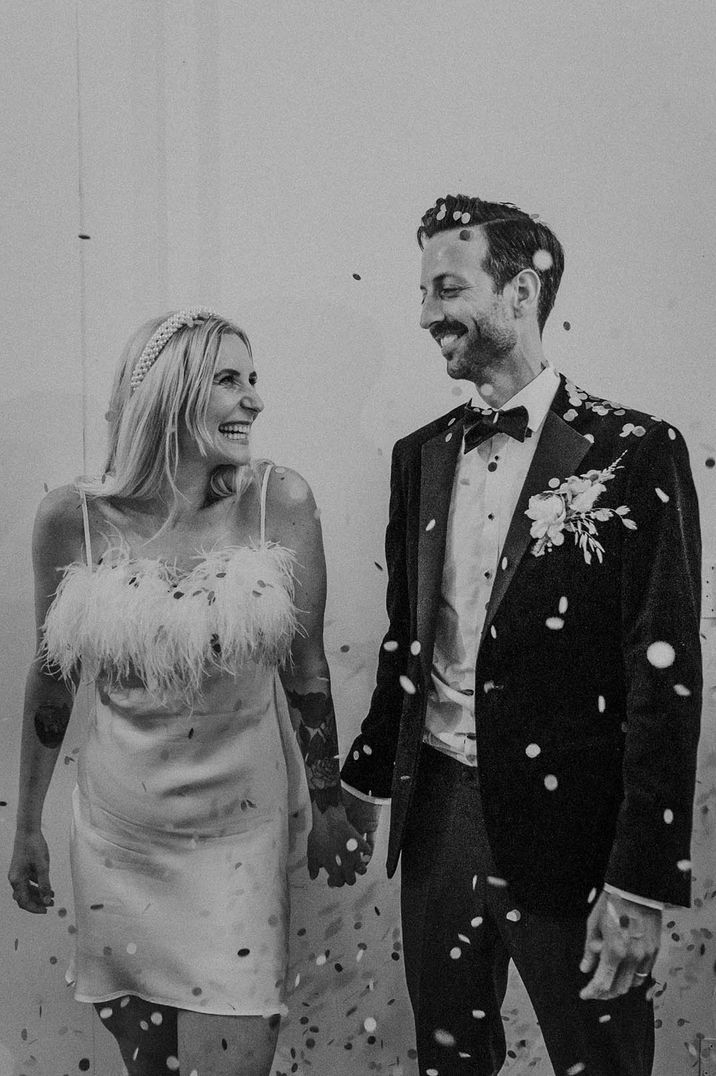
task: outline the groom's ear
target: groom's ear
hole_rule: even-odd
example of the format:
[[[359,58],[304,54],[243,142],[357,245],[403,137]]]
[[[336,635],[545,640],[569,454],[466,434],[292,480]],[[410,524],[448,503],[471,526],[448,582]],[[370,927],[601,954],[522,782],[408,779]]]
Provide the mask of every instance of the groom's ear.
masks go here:
[[[506,297],[515,318],[523,318],[532,314],[537,317],[539,297],[541,292],[541,282],[538,274],[534,269],[526,268],[518,273],[507,286],[506,290],[511,288],[511,294]]]

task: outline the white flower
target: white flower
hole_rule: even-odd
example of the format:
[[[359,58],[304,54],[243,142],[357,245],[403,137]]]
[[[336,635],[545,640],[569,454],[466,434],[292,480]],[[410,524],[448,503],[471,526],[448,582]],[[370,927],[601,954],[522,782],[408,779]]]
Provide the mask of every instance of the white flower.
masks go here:
[[[604,484],[600,482],[595,482],[591,484],[587,483],[587,488],[578,493],[573,499],[570,505],[571,510],[576,513],[590,511],[593,507],[597,499],[606,488]]]
[[[543,539],[555,545],[561,545],[564,540],[563,530],[566,519],[566,505],[563,497],[553,493],[536,494],[531,497],[526,512],[527,516],[534,521],[529,532],[534,539]]]

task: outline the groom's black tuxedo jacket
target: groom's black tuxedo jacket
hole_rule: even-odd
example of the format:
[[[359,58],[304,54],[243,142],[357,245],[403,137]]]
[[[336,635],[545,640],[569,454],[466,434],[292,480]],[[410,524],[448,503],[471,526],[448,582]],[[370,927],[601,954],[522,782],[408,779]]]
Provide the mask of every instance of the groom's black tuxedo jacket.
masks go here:
[[[606,882],[634,894],[676,904],[690,903],[689,849],[701,698],[700,619],[700,539],[697,503],[684,438],[666,422],[588,395],[561,377],[501,552],[476,661],[475,714],[480,785],[486,826],[497,871],[526,910],[567,916],[584,914],[590,891]],[[421,750],[454,469],[462,441],[462,409],[457,409],[397,442],[393,452],[390,511],[386,537],[388,630],[381,648],[372,705],[343,767],[343,780],[365,793],[392,799],[387,873],[395,873]],[[616,516],[597,524],[605,558],[588,563],[571,535],[549,553],[535,557],[526,510],[530,496],[550,489],[550,481],[610,466],[623,453],[621,463],[595,507],[627,507],[637,529],[626,529]],[[646,651],[655,641],[672,646],[676,659],[665,668],[651,664]],[[526,747],[537,744],[541,752],[529,758]]]

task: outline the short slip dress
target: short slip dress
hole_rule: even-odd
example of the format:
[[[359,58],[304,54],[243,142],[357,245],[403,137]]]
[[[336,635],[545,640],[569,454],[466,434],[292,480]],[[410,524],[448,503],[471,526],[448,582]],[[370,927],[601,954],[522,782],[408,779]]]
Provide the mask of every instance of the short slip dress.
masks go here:
[[[94,704],[79,755],[70,844],[77,933],[75,958],[67,973],[78,1001],[101,1002],[131,993],[154,1003],[215,1014],[268,1016],[283,1011],[289,915],[287,868],[289,814],[303,807],[300,758],[277,673],[296,629],[291,551],[265,540],[267,465],[260,496],[260,543],[198,556],[196,568],[180,577],[159,560],[134,558],[120,546],[93,565],[86,498],[82,498],[87,563],[68,565],[47,617],[44,634],[46,658],[67,672],[80,658],[84,677],[94,679]]]

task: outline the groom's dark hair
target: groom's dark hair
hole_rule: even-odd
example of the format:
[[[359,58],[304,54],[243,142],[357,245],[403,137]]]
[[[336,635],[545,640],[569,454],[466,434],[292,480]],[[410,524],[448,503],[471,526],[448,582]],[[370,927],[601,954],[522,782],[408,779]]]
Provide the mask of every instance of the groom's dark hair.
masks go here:
[[[496,289],[501,289],[523,269],[530,268],[538,274],[541,285],[538,307],[538,325],[541,333],[554,303],[564,267],[564,253],[561,244],[551,229],[511,203],[491,202],[459,194],[442,197],[424,214],[417,232],[418,244],[422,250],[425,240],[442,231],[462,229],[469,233],[469,227],[489,225],[483,230],[489,247],[482,267],[493,279]]]

